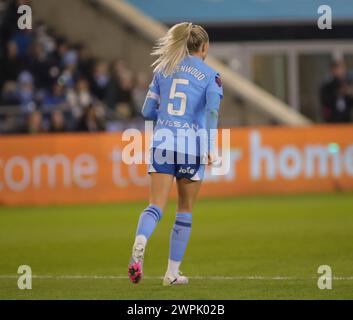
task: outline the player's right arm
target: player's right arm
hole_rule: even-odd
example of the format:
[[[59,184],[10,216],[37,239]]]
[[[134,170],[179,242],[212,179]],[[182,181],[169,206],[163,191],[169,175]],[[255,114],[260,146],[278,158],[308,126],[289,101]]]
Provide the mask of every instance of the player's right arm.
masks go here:
[[[218,116],[221,100],[223,96],[223,90],[221,80],[219,74],[216,74],[211,80],[206,90],[206,104],[205,108],[206,116],[206,128],[208,135],[208,156],[209,164],[216,160],[215,159],[216,136],[217,138],[216,130],[218,126]]]
[[[156,121],[157,119],[157,111],[159,107],[160,99],[160,93],[157,74],[155,74],[151,84],[150,84],[148,93],[147,94],[144,104],[142,108],[142,113],[143,117],[147,120],[151,120]]]

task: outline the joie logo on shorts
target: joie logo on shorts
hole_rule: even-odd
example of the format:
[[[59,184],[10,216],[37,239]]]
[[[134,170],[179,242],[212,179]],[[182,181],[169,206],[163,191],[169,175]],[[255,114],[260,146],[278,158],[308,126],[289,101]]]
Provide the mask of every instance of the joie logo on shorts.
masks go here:
[[[195,173],[195,169],[190,168],[192,167],[188,167],[186,168],[181,168],[179,169],[179,173],[186,174],[194,175],[193,174]]]

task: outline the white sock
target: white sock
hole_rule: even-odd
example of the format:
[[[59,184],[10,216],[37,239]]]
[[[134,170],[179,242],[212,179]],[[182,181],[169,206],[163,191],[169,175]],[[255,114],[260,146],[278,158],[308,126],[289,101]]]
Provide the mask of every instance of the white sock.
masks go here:
[[[177,276],[179,273],[179,267],[181,263],[182,262],[179,262],[168,259],[168,265],[167,274],[172,274],[170,275]]]
[[[137,245],[141,245],[145,248],[147,242],[147,238],[143,235],[137,235],[135,239],[134,246],[135,247]]]

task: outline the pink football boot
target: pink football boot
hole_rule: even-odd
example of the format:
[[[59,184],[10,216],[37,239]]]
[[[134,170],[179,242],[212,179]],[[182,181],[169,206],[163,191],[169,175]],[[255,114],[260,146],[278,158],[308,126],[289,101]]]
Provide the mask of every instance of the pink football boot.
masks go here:
[[[136,284],[140,282],[142,278],[143,274],[143,264],[144,250],[144,246],[140,244],[137,244],[137,245],[133,247],[133,251],[132,254],[128,268],[128,275],[131,281],[131,282]]]

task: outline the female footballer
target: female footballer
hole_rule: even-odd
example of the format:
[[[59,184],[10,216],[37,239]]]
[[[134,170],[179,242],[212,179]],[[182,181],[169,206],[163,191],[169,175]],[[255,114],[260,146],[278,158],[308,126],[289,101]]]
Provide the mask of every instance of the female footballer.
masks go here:
[[[209,37],[205,30],[200,26],[185,22],[175,25],[169,29],[166,35],[159,40],[151,55],[158,57],[154,64],[154,77],[141,112],[146,120],[153,120],[155,124],[151,149],[151,163],[148,171],[150,175],[150,185],[149,206],[141,213],[138,224],[130,262],[128,268],[128,274],[131,281],[136,284],[141,280],[143,273],[143,260],[147,242],[163,214],[174,179],[176,178],[178,198],[175,223],[171,232],[168,266],[163,282],[164,285],[188,284],[188,278],[180,274],[179,267],[184,255],[190,234],[192,219],[192,209],[204,175],[205,164],[210,164],[214,162],[215,135],[207,134],[207,149],[204,153],[201,145],[205,145],[202,136],[186,134],[184,133],[201,130],[211,133],[217,128],[219,106],[223,95],[222,84],[219,74],[204,62],[209,48]],[[173,138],[160,138],[167,128]],[[186,135],[188,147],[182,142]],[[190,142],[190,135],[195,141]],[[196,145],[195,149],[189,146]]]

